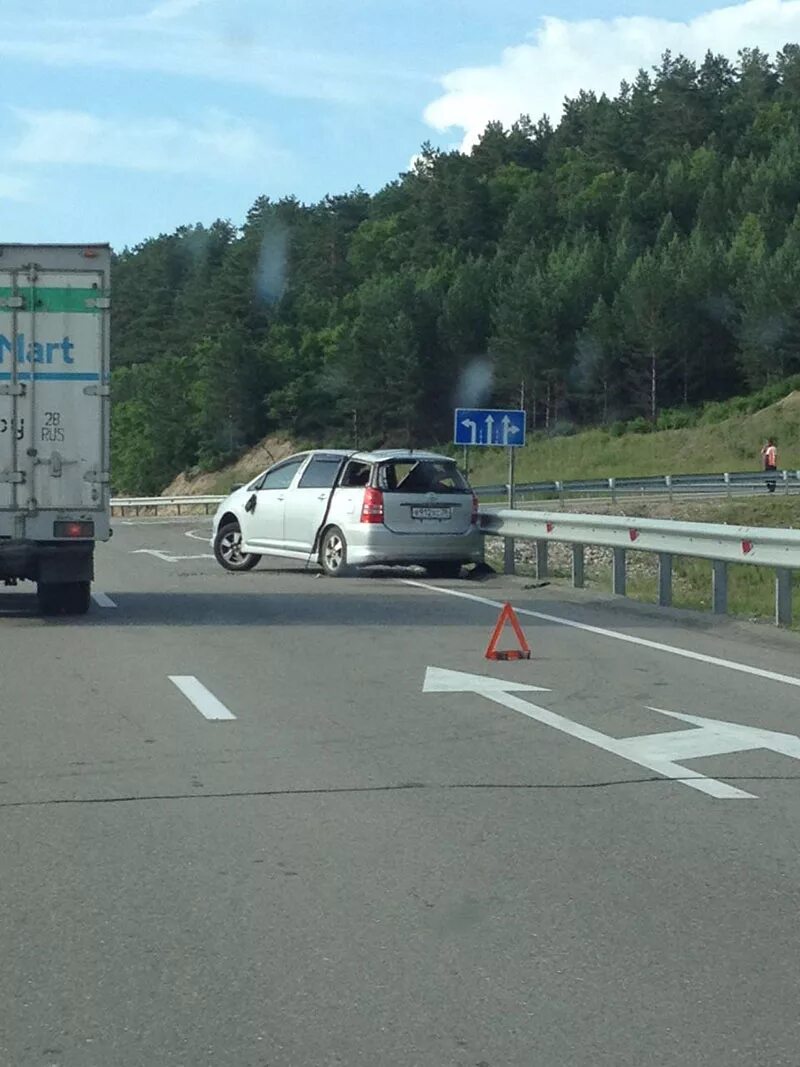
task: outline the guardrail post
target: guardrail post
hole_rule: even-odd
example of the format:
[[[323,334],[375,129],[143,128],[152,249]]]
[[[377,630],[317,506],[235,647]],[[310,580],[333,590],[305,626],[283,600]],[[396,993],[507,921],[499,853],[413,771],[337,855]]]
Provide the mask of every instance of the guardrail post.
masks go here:
[[[783,483],[784,481],[785,494],[788,495],[789,493],[789,486],[788,471],[784,470],[782,473]]]
[[[712,609],[714,614],[722,615],[727,613],[728,595],[728,564],[724,561],[714,560],[712,564]]]
[[[585,582],[585,546],[581,544],[572,544],[572,583],[574,588],[580,589],[584,588]]]
[[[673,489],[672,476],[668,474],[665,478],[665,481],[669,496],[670,502],[674,501],[673,500]]]
[[[731,478],[730,473],[724,473],[723,477],[726,486],[727,494],[729,497],[732,495],[731,488]]]
[[[783,626],[791,626],[793,614],[792,605],[793,581],[792,571],[786,568],[777,568],[776,572],[775,589],[775,613],[776,625]]]
[[[564,510],[564,483],[560,481],[556,481],[555,485],[557,493],[559,498],[561,510]]]
[[[614,548],[613,553],[612,576],[612,589],[614,594],[620,596],[626,596],[626,550],[622,548]]]
[[[659,553],[658,599],[659,606],[668,607],[672,605],[672,586],[673,558],[671,554],[667,553]]]
[[[515,542],[513,538],[508,537],[504,539],[504,574],[513,576],[516,572],[515,561]]]
[[[536,577],[541,580],[548,577],[548,542],[543,540],[537,540],[536,545]]]
[[[608,478],[608,485],[611,495],[612,502],[616,503],[616,478]]]

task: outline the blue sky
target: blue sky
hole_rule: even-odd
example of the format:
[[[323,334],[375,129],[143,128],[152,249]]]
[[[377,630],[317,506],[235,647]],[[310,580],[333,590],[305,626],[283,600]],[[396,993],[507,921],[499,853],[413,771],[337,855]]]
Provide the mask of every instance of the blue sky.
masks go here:
[[[372,192],[405,170],[424,139],[446,147],[469,147],[489,117],[511,122],[521,111],[556,114],[564,96],[582,87],[612,90],[640,65],[651,66],[665,46],[700,57],[709,46],[735,56],[737,48],[754,43],[773,51],[789,40],[800,40],[800,0],[753,0],[725,5],[692,0],[675,0],[669,6],[650,0],[218,0],[39,0],[32,18],[30,0],[3,0],[3,30],[0,45],[4,90],[0,107],[0,241],[110,241],[118,248],[186,223],[224,217],[239,223],[256,196],[294,193],[306,201],[361,185]]]

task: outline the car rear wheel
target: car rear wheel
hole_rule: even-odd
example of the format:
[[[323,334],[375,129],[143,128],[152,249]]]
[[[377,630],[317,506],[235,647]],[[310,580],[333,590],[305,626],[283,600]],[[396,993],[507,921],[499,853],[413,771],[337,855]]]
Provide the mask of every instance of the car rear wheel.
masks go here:
[[[320,550],[320,562],[325,574],[331,577],[346,577],[350,572],[347,560],[347,544],[344,535],[340,529],[335,526],[326,531],[323,537]]]
[[[214,543],[214,554],[217,561],[224,569],[231,571],[247,571],[255,567],[262,557],[258,554],[246,553],[242,551],[242,535],[238,522],[232,522],[221,526],[217,533]]]
[[[430,578],[445,579],[455,579],[460,577],[463,564],[459,561],[440,561],[426,564],[426,570]]]

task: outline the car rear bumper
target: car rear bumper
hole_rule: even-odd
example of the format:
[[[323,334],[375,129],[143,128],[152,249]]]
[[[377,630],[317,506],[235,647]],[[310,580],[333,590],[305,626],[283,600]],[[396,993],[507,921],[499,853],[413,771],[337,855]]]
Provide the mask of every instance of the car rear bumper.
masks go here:
[[[464,534],[423,535],[417,534],[398,534],[382,526],[365,524],[346,533],[348,545],[348,561],[355,566],[378,564],[418,564],[437,561],[477,562],[483,559],[484,537],[476,527]]]

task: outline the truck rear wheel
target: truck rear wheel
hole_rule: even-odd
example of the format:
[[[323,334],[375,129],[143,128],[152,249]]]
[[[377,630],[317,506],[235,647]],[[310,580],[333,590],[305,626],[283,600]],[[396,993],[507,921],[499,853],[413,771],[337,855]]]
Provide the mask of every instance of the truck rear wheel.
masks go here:
[[[50,616],[57,615],[81,615],[87,613],[90,607],[91,595],[89,581],[77,581],[73,582],[39,582],[37,588],[39,607],[42,614]]]

